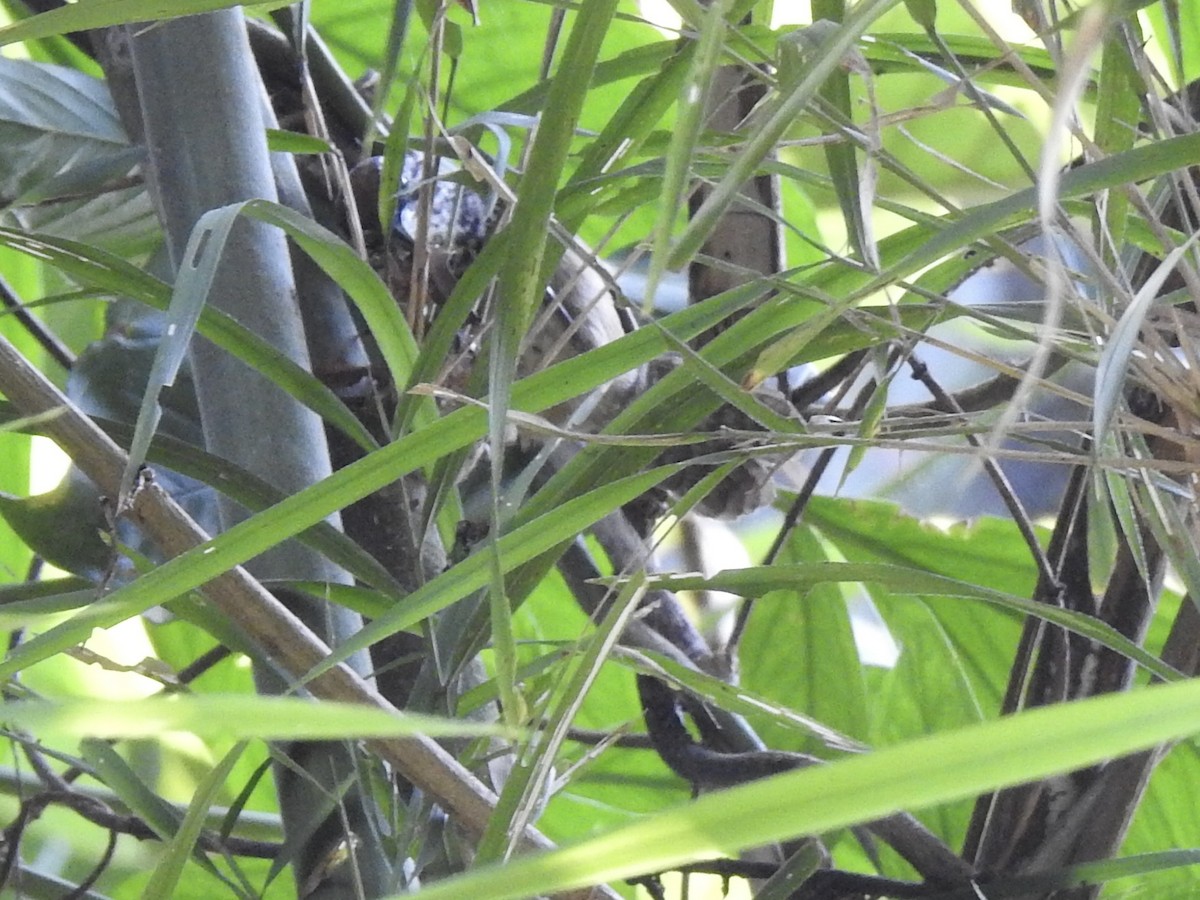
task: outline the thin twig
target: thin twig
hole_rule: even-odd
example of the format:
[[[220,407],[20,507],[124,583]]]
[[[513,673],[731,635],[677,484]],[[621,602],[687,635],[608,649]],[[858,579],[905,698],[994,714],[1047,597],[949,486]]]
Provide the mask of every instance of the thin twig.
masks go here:
[[[821,372],[799,385],[790,392],[789,399],[797,410],[803,411],[820,400],[837,385],[846,383],[859,369],[866,355],[865,349],[847,354],[827,369]]]
[[[640,733],[631,733],[615,734],[609,731],[573,727],[568,730],[567,735],[569,739],[577,743],[593,746],[604,744],[624,749],[652,750],[653,746],[648,736]]]
[[[770,565],[774,563],[792,531],[798,524],[816,489],[839,447],[827,447],[821,451],[809,474],[789,509],[764,559],[764,565]],[[754,602],[747,597],[740,606],[725,650],[726,658],[733,658],[747,624]],[[850,417],[855,420],[860,416],[876,386],[872,379],[859,392],[850,410]],[[848,378],[840,394],[844,394],[851,382]],[[837,397],[830,402],[837,402]]]
[[[1059,585],[1058,579],[1036,534],[1032,521],[1008,478],[995,459],[985,453],[982,458],[983,467],[992,481],[1002,501],[1012,517],[1034,560],[1042,577],[1046,579],[1049,585]],[[914,356],[908,358],[913,378],[921,382],[934,398],[935,402],[959,414],[963,413],[962,408],[956,408],[956,400],[944,391],[928,370],[926,365]],[[982,449],[982,443],[970,432],[964,434],[965,439],[973,448]]]
[[[229,648],[222,645],[217,645],[203,654],[176,674],[176,678],[180,685],[188,685],[223,660],[231,656],[232,652]]]
[[[95,798],[70,789],[65,791],[50,789],[33,796],[25,802],[26,810],[22,823],[22,829],[39,816],[45,809],[53,805],[62,806],[71,810],[86,820],[114,833],[128,835],[141,840],[160,840],[161,836],[138,816],[119,813]],[[278,843],[231,836],[222,837],[212,831],[203,831],[196,845],[207,853],[226,853],[237,856],[268,859],[274,858],[282,847]]]
[[[110,864],[114,856],[117,842],[118,834],[115,830],[110,830],[107,845],[101,857],[86,878],[75,887],[63,900],[78,900],[87,896],[90,889],[99,879]]]
[[[69,348],[38,319],[28,309],[25,304],[8,282],[0,275],[0,302],[16,319],[46,353],[65,369],[71,370],[75,363],[75,356]]]

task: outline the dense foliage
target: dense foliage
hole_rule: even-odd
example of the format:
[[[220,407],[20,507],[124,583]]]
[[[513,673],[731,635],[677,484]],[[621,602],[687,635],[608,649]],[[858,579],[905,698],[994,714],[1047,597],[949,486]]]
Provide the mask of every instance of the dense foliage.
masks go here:
[[[2,663],[9,759],[0,769],[0,884],[28,897],[359,897],[416,891],[431,897],[650,896],[690,889],[762,897],[1195,895],[1200,826],[1193,800],[1200,724],[1196,430],[1200,417],[1195,220],[1200,17],[1180,2],[1017,3],[1021,17],[962,0],[718,0],[642,6],[625,0],[250,4],[181,0],[165,22],[161,2],[9,2],[0,68],[0,618],[12,637]],[[71,461],[62,482],[39,492],[50,438]]]

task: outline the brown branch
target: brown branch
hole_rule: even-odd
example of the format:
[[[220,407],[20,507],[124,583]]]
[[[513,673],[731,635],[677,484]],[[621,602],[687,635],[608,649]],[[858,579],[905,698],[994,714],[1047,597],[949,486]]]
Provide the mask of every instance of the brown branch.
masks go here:
[[[74,790],[52,788],[33,795],[24,802],[25,811],[18,816],[22,829],[38,817],[49,806],[60,806],[71,810],[86,820],[115,834],[125,834],[140,840],[161,840],[161,836],[151,828],[142,818],[135,815],[119,813],[97,799]],[[214,832],[205,830],[201,834],[196,845],[206,852],[273,860],[283,845],[272,842],[231,836],[223,838]],[[15,847],[17,838],[6,830],[5,836]]]

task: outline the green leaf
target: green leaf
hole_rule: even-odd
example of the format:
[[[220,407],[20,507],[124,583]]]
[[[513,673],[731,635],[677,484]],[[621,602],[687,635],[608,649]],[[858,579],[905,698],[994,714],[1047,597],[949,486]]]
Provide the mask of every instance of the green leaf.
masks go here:
[[[162,856],[141,896],[145,900],[168,900],[174,896],[186,863],[196,851],[196,844],[205,825],[209,809],[222,789],[229,775],[245,748],[245,743],[238,743],[208,774],[198,786],[187,811],[173,837],[168,843]]]
[[[1104,346],[1096,371],[1095,401],[1093,408],[1093,439],[1096,446],[1103,446],[1115,411],[1124,394],[1132,357],[1144,321],[1162,286],[1200,235],[1196,232],[1181,245],[1173,249],[1155,269],[1140,288],[1129,307],[1124,311]]]
[[[79,478],[71,481],[71,491],[80,491],[81,497],[62,502],[56,495],[66,488],[61,485],[49,494],[21,500],[22,505],[36,507],[44,498],[59,513],[46,523],[36,525],[34,534],[44,534],[48,543],[42,546],[48,559],[68,571],[81,560],[97,567],[89,572],[102,572],[112,558],[106,543],[104,556],[83,540],[90,521],[96,541],[106,528],[93,490],[87,489],[87,482]],[[213,487],[255,513],[283,500],[285,495],[273,486],[235,466],[187,442],[159,433],[150,448],[148,459],[153,465],[160,465]],[[319,522],[309,530],[300,534],[300,539],[377,591],[375,602],[397,601],[405,590],[385,567],[343,533],[326,522]],[[92,418],[104,431],[124,446],[128,446],[133,432],[130,425]],[[65,546],[70,555],[60,554],[48,545]],[[0,515],[4,515],[4,502],[0,499]]]
[[[393,714],[355,704],[313,701],[298,698],[195,694],[122,701],[81,700],[17,701],[6,706],[6,721],[41,737],[134,738],[156,737],[169,732],[188,732],[207,739],[311,740],[409,736],[419,734],[430,736],[477,736],[503,733],[493,725],[414,714]]]
[[[733,855],[744,849],[866,822],[903,809],[924,807],[970,797],[996,788],[1059,774],[1200,732],[1200,680],[1183,682],[1038,709],[818,767],[788,773],[710,795],[563,849],[534,854],[446,880],[417,893],[424,900],[447,900],[469,896],[476,900],[512,900],[669,869],[711,858]]]
[[[226,314],[205,306],[196,328],[204,336],[271,379],[284,390],[365,447],[375,446],[374,440],[358,420],[326,385]],[[0,244],[46,262],[83,284],[115,295],[136,300],[155,309],[168,310],[172,297],[171,288],[158,279],[117,256],[95,247],[49,235],[35,235],[16,229],[0,227]],[[340,242],[335,236],[321,230],[320,240]],[[294,220],[307,221],[293,213]],[[361,270],[355,274],[362,279]]]
[[[76,577],[68,577],[35,582],[0,585],[0,627],[10,631],[24,628],[52,617],[57,618],[61,613],[85,606],[97,597],[93,580]]]
[[[680,210],[686,208],[691,176],[691,163],[696,153],[706,116],[710,111],[710,98],[712,82],[720,61],[727,28],[726,18],[732,5],[732,0],[721,0],[709,4],[704,16],[689,70],[680,90],[677,119],[665,156],[665,170],[661,188],[658,217],[653,232],[653,249],[643,303],[643,313],[649,316],[655,307],[655,291],[668,266],[671,234]]]
[[[148,826],[161,840],[168,841],[176,831],[183,816],[173,807],[151,790],[145,782],[113,748],[110,743],[77,731],[85,737],[81,744],[81,753],[103,783],[119,796],[124,804]],[[33,701],[15,704],[30,711],[32,722],[25,720],[25,725],[36,727],[39,723],[58,718],[54,709],[58,704]],[[94,705],[93,701],[75,701],[81,712]]]
[[[797,590],[828,582],[858,582],[878,584],[897,594],[912,594],[981,600],[1019,614],[1036,616],[1092,639],[1138,663],[1157,676],[1169,681],[1179,680],[1182,675],[1097,618],[924,571],[877,564],[820,562],[804,564],[763,566],[722,572],[710,577],[691,575],[651,577],[651,586],[672,590],[722,590],[750,597],[761,596],[774,590]]]
[[[749,136],[744,147],[731,163],[727,173],[689,222],[684,232],[675,243],[669,265],[672,269],[680,267],[693,257],[718,220],[736,199],[743,185],[773,150],[778,141],[812,99],[825,81],[840,64],[843,57],[877,17],[895,4],[898,0],[864,0],[857,4],[844,22],[824,39],[813,55],[813,63],[796,82],[780,86],[780,97],[766,109],[755,132]]]
[[[594,634],[584,641],[559,678],[545,718],[545,726],[532,733],[518,748],[516,763],[508,775],[487,831],[478,848],[479,864],[505,859],[514,851],[517,838],[531,822],[541,800],[551,788],[557,754],[578,711],[593,686],[603,662],[614,651],[623,629],[645,592],[641,579],[636,575],[610,605]]]
[[[795,707],[804,705],[800,696],[788,696],[784,704],[775,700],[775,696],[786,691],[789,683],[769,685],[769,693],[761,693],[684,666],[673,660],[648,652],[644,654],[625,651],[618,655],[617,660],[637,673],[653,675],[686,690],[704,701],[729,712],[753,718],[756,725],[765,724],[771,726],[771,736],[782,740],[769,743],[774,748],[816,749],[825,747],[841,751],[860,751],[866,749],[863,744],[808,715],[796,711]],[[762,685],[764,667],[755,666],[752,670],[745,668],[746,678]],[[804,680],[806,673],[803,666],[796,666],[800,671],[790,678],[791,686]],[[795,739],[796,734],[813,739],[805,745]],[[756,661],[751,653],[745,653],[742,658],[747,662]],[[861,711],[855,709],[849,718]]]
[[[268,8],[288,5],[280,0],[249,0],[243,3],[230,0],[87,0],[45,12],[0,29],[0,47],[19,41],[29,41],[56,35],[85,31],[123,24],[180,17],[242,6]]]
[[[868,739],[868,706],[862,666],[851,627],[849,603],[852,592],[835,583],[826,583],[805,591],[800,587],[770,592],[756,601],[739,649],[743,681],[747,687],[762,692],[776,702],[796,709],[829,727],[860,741]],[[778,561],[785,564],[798,560],[829,560],[834,550],[810,529],[801,527],[792,534]],[[769,746],[785,749],[814,750],[813,742],[804,743],[784,734],[777,725],[762,734]],[[792,653],[779,654],[776,643],[783,634],[791,635]]]
[[[49,492],[31,497],[20,497],[0,492],[0,515],[29,548],[54,565],[66,571],[95,578],[106,570],[113,558],[113,548],[100,536],[109,530],[92,487],[80,477],[68,476]]]
[[[573,25],[529,152],[526,173],[517,187],[517,200],[508,229],[510,254],[500,268],[488,364],[489,446],[491,454],[491,530],[492,578],[489,592],[493,640],[503,711],[507,719],[517,715],[519,704],[514,685],[515,653],[511,628],[511,611],[503,577],[504,567],[497,542],[506,523],[500,507],[504,477],[503,466],[507,417],[521,344],[545,295],[547,281],[545,274],[557,260],[558,252],[547,253],[547,239],[560,174],[563,170],[602,42],[617,9],[617,0],[595,0],[582,7]]]
[[[511,530],[497,541],[495,553],[485,552],[474,554],[409,595],[402,604],[381,615],[350,639],[340,644],[330,656],[306,675],[308,680],[389,635],[412,626],[471,593],[491,584],[494,574],[495,557],[499,556],[507,572],[555,548],[614,510],[640,496],[680,467],[664,466],[639,475],[622,479],[566,502],[551,512]]]
[[[465,409],[346,467],[321,482],[236,525],[218,537],[187,552],[121,588],[56,627],[27,641],[0,663],[0,677],[4,677],[30,664],[86,639],[95,627],[109,627],[199,586],[232,567],[245,562],[274,545],[325,519],[329,514],[361,498],[434,459],[451,447],[462,445],[477,437],[483,425],[481,410]]]
[[[300,155],[330,153],[332,149],[330,144],[322,139],[301,133],[276,129],[267,129],[267,142],[269,150],[273,152],[282,152]]]
[[[841,266],[820,267],[804,280],[809,287],[820,290],[823,296],[838,298],[816,315],[805,314],[790,322],[789,306],[798,314],[809,312],[790,299],[765,304],[717,339],[758,346],[757,334],[774,339],[754,363],[754,376],[758,381],[788,367],[826,325],[863,298],[1000,231],[1030,219],[1036,207],[1036,187],[1011,193],[997,201],[971,208],[948,222],[914,225],[880,243],[881,272],[874,276]],[[1200,133],[1165,139],[1064,172],[1059,184],[1059,202],[1080,198],[1106,188],[1147,179],[1188,165],[1200,150]],[[789,332],[778,338],[781,328]]]
[[[905,5],[912,19],[924,29],[931,30],[935,29],[936,24],[937,6],[936,0],[905,0]]]

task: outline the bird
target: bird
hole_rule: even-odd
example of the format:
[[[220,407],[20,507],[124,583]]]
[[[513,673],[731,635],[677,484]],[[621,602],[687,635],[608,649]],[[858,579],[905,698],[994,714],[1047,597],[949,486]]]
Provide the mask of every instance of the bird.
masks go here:
[[[383,167],[382,157],[367,157],[350,174],[371,262],[401,307],[408,308],[413,298],[414,265],[422,235],[428,273],[419,320],[427,326],[440,312],[457,283],[501,225],[507,201],[472,188],[456,163],[438,156],[427,177],[424,154],[410,150],[404,156],[395,195],[395,211],[386,229],[373,225]],[[612,277],[585,245],[573,239],[566,247],[545,292],[542,306],[526,335],[517,364],[518,379],[621,338],[638,326]],[[573,432],[598,432],[637,396],[683,362],[672,352],[624,373],[588,393],[542,413],[553,426]],[[735,518],[772,503],[777,493],[772,478],[786,455],[747,455],[740,465],[695,507],[700,514],[718,518]],[[709,441],[667,447],[660,458],[665,462],[687,462],[701,456],[734,453],[750,432],[763,430],[751,417],[728,404],[715,411],[697,430],[713,434]],[[453,393],[465,393],[493,320],[486,292],[467,316],[456,335],[455,351],[438,378],[439,386]],[[656,501],[660,509],[671,496],[679,496],[706,474],[707,468],[699,464],[667,479]],[[756,398],[777,414],[798,416],[784,395],[768,383],[755,391]],[[546,437],[513,436],[530,450]],[[422,187],[428,191],[428,205],[422,229],[420,204]]]

